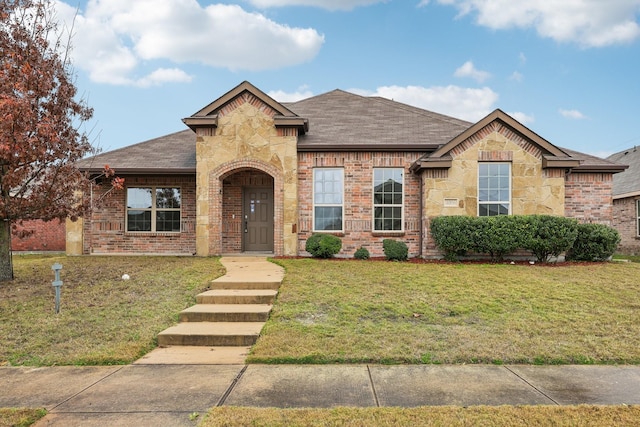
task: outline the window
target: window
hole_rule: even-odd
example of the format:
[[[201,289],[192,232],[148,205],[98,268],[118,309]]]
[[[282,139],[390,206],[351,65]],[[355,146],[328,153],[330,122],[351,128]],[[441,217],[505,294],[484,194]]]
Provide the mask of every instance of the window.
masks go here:
[[[506,215],[510,214],[511,178],[511,163],[479,163],[478,206],[478,216],[487,216]]]
[[[320,169],[314,169],[314,191],[313,195],[314,211],[314,231],[343,231],[343,188],[344,176],[343,169],[318,168]]]
[[[374,171],[374,231],[401,231],[403,227],[402,215],[403,211],[403,168],[376,168]]]
[[[127,188],[127,231],[154,232],[180,232],[181,214],[181,193],[179,188],[165,187],[144,187],[142,188]]]

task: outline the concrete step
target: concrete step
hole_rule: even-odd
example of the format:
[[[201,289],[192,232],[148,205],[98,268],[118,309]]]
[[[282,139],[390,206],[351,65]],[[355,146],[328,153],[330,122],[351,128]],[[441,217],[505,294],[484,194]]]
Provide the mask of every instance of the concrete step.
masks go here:
[[[256,341],[265,322],[185,322],[169,328],[158,334],[158,346],[172,346],[176,345],[187,346],[252,346]]]
[[[214,289],[202,293],[196,296],[196,302],[199,304],[274,304],[277,293],[277,290],[267,289],[244,290],[240,289]]]
[[[267,289],[278,290],[281,284],[280,280],[249,281],[243,280],[236,281],[236,280],[225,279],[223,275],[223,278],[217,279],[210,283],[210,289],[238,289],[242,290]]]
[[[266,322],[273,305],[261,304],[197,304],[180,312],[179,321],[182,322]]]
[[[250,346],[240,347],[219,347],[197,346],[169,346],[165,347],[158,347],[133,363],[137,365],[211,365],[244,364],[246,358],[250,350]]]

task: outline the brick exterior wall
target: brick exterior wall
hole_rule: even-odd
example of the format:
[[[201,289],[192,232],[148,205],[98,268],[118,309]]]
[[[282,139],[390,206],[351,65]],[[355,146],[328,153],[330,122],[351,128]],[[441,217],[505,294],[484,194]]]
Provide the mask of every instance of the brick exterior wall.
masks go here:
[[[12,251],[65,251],[66,243],[66,230],[65,221],[54,220],[47,222],[40,220],[33,220],[31,221],[25,221],[22,226],[17,225],[17,231],[20,232],[21,230],[34,231],[29,236],[21,238],[15,232],[12,237],[11,244]]]
[[[612,226],[613,210],[612,190],[613,186],[613,175],[610,173],[579,173],[574,172],[567,174],[565,180],[565,217],[574,218],[583,223],[599,223]]]
[[[84,218],[83,241],[83,254],[99,254],[110,253],[133,254],[151,253],[158,254],[195,254],[195,215],[196,211],[195,176],[173,177],[166,177],[125,177],[125,187],[143,187],[147,186],[176,187],[181,187],[181,233],[175,233],[134,233],[126,231],[126,190],[114,191],[107,195],[102,201],[102,206],[91,214]]]
[[[618,251],[624,254],[631,255],[640,255],[640,237],[638,237],[638,222],[637,201],[640,197],[631,197],[627,198],[619,199],[613,201],[613,226],[617,229],[621,236],[621,240]]]
[[[367,152],[335,152],[331,153],[298,153],[298,164],[299,215],[298,228],[298,254],[307,256],[311,255],[304,250],[306,242],[313,232],[313,169],[320,167],[329,167],[344,168],[344,232],[334,233],[342,239],[342,249],[338,256],[343,257],[353,257],[355,251],[362,246],[368,249],[372,257],[383,256],[382,241],[387,238],[401,240],[407,244],[410,258],[418,256],[420,251],[420,179],[409,172],[408,168],[420,155],[419,153]],[[378,167],[404,167],[404,232],[373,232],[373,169]]]

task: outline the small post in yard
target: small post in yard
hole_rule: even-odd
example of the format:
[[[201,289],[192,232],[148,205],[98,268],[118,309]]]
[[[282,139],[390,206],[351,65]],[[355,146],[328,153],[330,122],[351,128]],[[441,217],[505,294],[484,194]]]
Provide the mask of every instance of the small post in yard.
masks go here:
[[[57,315],[60,311],[60,301],[61,287],[63,283],[60,279],[60,272],[63,267],[60,263],[56,263],[51,267],[54,272],[55,276],[55,280],[51,283],[55,289],[55,311]]]

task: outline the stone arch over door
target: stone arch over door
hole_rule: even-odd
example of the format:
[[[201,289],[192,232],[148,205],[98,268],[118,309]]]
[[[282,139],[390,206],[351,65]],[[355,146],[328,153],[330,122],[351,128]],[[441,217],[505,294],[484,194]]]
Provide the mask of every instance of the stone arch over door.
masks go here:
[[[209,174],[209,198],[211,202],[209,212],[209,254],[221,254],[232,248],[236,252],[242,252],[242,247],[231,248],[228,242],[223,242],[224,220],[223,216],[225,197],[225,188],[224,181],[235,174],[245,172],[255,171],[259,174],[267,174],[273,181],[273,199],[274,205],[273,209],[274,223],[273,250],[275,256],[283,256],[284,246],[283,238],[284,192],[284,183],[282,174],[276,167],[260,161],[247,159],[233,161],[220,165]],[[264,180],[259,184],[264,186]]]

